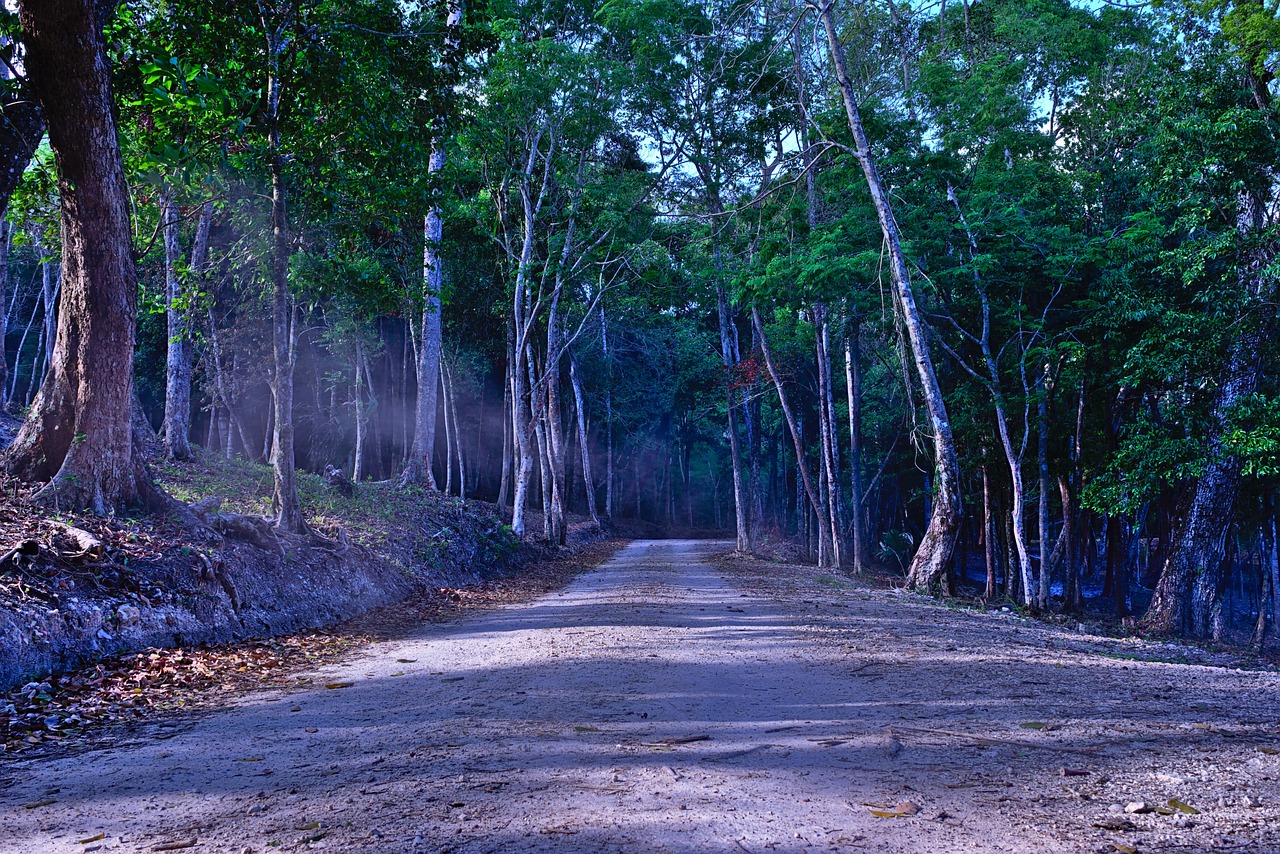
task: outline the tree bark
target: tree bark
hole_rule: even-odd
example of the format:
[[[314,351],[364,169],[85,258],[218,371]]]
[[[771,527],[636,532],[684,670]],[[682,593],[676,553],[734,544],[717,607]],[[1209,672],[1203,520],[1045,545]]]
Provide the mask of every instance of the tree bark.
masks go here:
[[[863,495],[861,417],[862,391],[862,371],[859,339],[860,323],[857,317],[852,317],[844,341],[846,391],[848,399],[850,486],[851,491],[849,528],[851,532],[853,568],[856,573],[869,569],[870,563]]]
[[[441,245],[443,234],[442,209],[434,199],[424,219],[422,335],[416,368],[418,385],[414,419],[414,438],[401,479],[402,486],[412,484],[436,489],[432,470],[437,412],[438,381],[442,347],[442,323],[441,306],[442,268]],[[450,74],[456,73],[463,11],[462,0],[447,0],[446,32],[444,58]],[[445,167],[447,158],[443,128],[437,125],[433,130],[432,148],[428,161],[428,174],[439,174]]]
[[[166,388],[164,418],[164,443],[167,454],[175,460],[188,460],[191,456],[189,437],[191,418],[190,402],[192,369],[190,347],[189,296],[179,273],[182,255],[179,240],[179,215],[172,188],[166,183],[161,196],[161,223],[165,260],[165,285],[167,330],[166,375]]]
[[[1225,369],[1225,378],[1216,392],[1212,415],[1213,425],[1208,452],[1209,460],[1196,485],[1192,500],[1143,620],[1146,629],[1161,633],[1177,633],[1198,638],[1207,638],[1212,634],[1211,615],[1221,593],[1227,539],[1241,478],[1242,460],[1224,448],[1230,413],[1237,403],[1257,390],[1261,369],[1261,353],[1265,347],[1265,336],[1256,328],[1246,331],[1232,346]]]
[[[725,388],[728,429],[733,482],[736,536],[736,550],[746,554],[752,550],[746,490],[742,454],[736,420],[737,401],[733,385],[734,379],[731,372],[734,366],[733,352],[730,333],[731,318],[728,297],[723,285],[718,284],[716,289],[719,331],[722,359],[725,369]],[[715,250],[719,258],[719,247]]]
[[[284,171],[285,157],[282,147],[280,122],[283,81],[281,74],[280,59],[288,46],[283,37],[288,21],[276,27],[274,21],[263,21],[266,32],[268,164],[271,180],[271,249],[272,313],[274,426],[270,456],[273,469],[274,503],[277,527],[291,533],[304,533],[308,530],[297,491],[293,412],[297,325],[296,310],[289,295],[288,272],[291,249],[287,218],[287,196]]]
[[[774,384],[788,429],[791,436],[796,457],[797,471],[810,505],[817,518],[819,547],[818,552],[818,566],[833,566],[835,557],[832,548],[832,535],[830,519],[824,512],[821,500],[805,459],[801,428],[791,407],[783,383],[773,360],[758,311],[753,308],[752,316],[767,369]],[[796,509],[800,511],[801,504]]]
[[[842,533],[840,477],[831,372],[829,324],[825,305],[815,304],[812,311],[815,329],[816,356],[819,385],[819,411],[820,441],[825,489],[826,509],[831,540],[830,565],[836,568],[844,564],[844,546]]]
[[[908,570],[908,584],[921,591],[933,588],[945,573],[953,553],[962,513],[959,489],[960,470],[951,426],[928,346],[925,323],[916,305],[899,231],[887,190],[880,177],[863,124],[834,19],[833,0],[823,0],[819,9],[855,148],[855,155],[864,173],[889,254],[891,276],[913,353],[934,440],[937,491],[928,525]]]
[[[4,462],[9,471],[27,480],[49,480],[35,495],[36,501],[63,509],[81,509],[104,514],[141,501],[156,506],[163,501],[132,442],[133,358],[137,287],[132,251],[128,199],[113,110],[114,103],[98,5],[88,0],[25,0],[20,8],[30,85],[47,118],[58,171],[63,241],[63,284],[57,334],[50,369],[35,402]]]
[[[574,394],[578,434],[582,460],[583,479],[585,488],[587,508],[592,521],[598,525],[601,521],[597,504],[585,412],[585,398],[575,356],[570,351],[570,377]]]
[[[9,322],[8,298],[9,262],[12,237],[12,224],[6,219],[0,218],[0,407],[3,403],[8,383],[8,365],[3,343],[6,339]]]

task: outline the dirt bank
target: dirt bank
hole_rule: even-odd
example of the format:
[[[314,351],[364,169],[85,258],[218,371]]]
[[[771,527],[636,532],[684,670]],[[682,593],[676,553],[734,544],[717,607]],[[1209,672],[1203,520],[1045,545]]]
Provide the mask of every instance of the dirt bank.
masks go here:
[[[318,477],[299,474],[316,537],[292,537],[225,529],[213,538],[166,518],[112,519],[62,516],[55,520],[9,496],[0,506],[0,545],[7,549],[27,540],[38,545],[38,554],[13,557],[0,566],[0,689],[114,654],[152,647],[191,646],[288,633],[333,624],[432,587],[464,585],[508,572],[544,551],[517,542],[492,506],[384,483],[363,483],[353,496],[344,496],[326,487]],[[183,501],[218,505],[205,519],[269,512],[270,473],[265,467],[208,456],[194,463],[160,467],[162,485]],[[101,540],[101,553],[77,556],[63,546],[67,524]]]

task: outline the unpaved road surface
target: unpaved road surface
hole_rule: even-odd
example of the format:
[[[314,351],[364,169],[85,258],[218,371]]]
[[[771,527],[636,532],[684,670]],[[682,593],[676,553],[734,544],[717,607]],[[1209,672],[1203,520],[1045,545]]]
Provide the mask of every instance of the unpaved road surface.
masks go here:
[[[1280,851],[1280,676],[1132,659],[1131,655],[1177,654],[1177,649],[1094,638],[1017,619],[958,612],[900,594],[866,590],[811,568],[710,561],[726,544],[686,541],[635,542],[563,592],[372,648],[360,659],[321,671],[328,688],[255,696],[234,708],[146,734],[132,745],[66,758],[19,761],[0,766],[0,852],[135,851],[637,852],[894,851]],[[1172,797],[1198,813],[1123,812],[1129,803],[1165,808]]]

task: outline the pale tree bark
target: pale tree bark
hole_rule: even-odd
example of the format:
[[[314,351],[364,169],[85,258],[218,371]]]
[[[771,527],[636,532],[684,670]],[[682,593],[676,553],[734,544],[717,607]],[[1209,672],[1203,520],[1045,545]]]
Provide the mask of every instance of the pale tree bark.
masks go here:
[[[435,490],[436,486],[432,470],[438,402],[438,382],[443,341],[442,336],[441,296],[443,263],[441,255],[443,232],[442,210],[437,202],[433,202],[424,219],[423,288],[422,332],[416,367],[417,379],[417,398],[414,413],[414,437],[401,478],[402,485],[415,484]],[[451,71],[456,73],[463,9],[461,0],[447,0],[445,57]],[[428,174],[437,175],[444,169],[447,157],[443,129],[437,126],[434,131],[428,165]]]
[[[863,495],[861,418],[862,392],[862,373],[859,341],[860,323],[855,316],[850,322],[844,341],[846,391],[848,400],[849,458],[850,463],[851,515],[850,523],[853,570],[860,573],[869,568],[870,563]]]
[[[988,467],[984,464],[981,469],[983,488],[983,534],[984,554],[986,573],[986,580],[983,598],[986,602],[994,599],[996,595],[996,575],[994,537],[995,533],[991,511],[991,500]]]
[[[819,8],[848,122],[855,144],[855,155],[864,173],[889,254],[891,279],[911,346],[933,435],[937,489],[929,523],[908,569],[908,583],[915,589],[931,589],[942,579],[952,558],[962,513],[959,489],[960,470],[950,421],[929,350],[925,322],[917,307],[898,227],[887,190],[879,174],[862,122],[858,104],[834,21],[833,0],[819,0]]]
[[[511,468],[511,460],[513,449],[512,386],[509,369],[504,377],[503,414],[503,443],[500,482],[497,503],[500,508],[505,508],[508,502],[510,486]],[[512,347],[509,334],[507,349],[507,361],[509,366],[512,359]]]
[[[17,400],[17,387],[19,379],[22,355],[25,345],[40,309],[40,302],[36,300],[20,338],[15,357],[14,368],[11,375],[10,385],[6,395],[6,404]]]
[[[1051,578],[1050,541],[1050,504],[1052,492],[1048,461],[1048,425],[1047,396],[1049,392],[1048,366],[1046,366],[1040,385],[1037,403],[1039,486],[1038,509],[1039,558],[1040,562],[1039,584],[1035,601],[1036,606],[1040,611],[1047,610]]]
[[[189,435],[191,419],[190,392],[192,369],[190,346],[189,294],[179,270],[182,258],[179,236],[180,218],[172,187],[166,183],[161,194],[161,224],[165,261],[166,320],[168,336],[166,358],[166,390],[163,427],[165,448],[168,455],[175,460],[185,460],[191,457]],[[192,270],[196,267],[193,257]]]
[[[600,303],[600,322],[603,354],[605,365],[605,407],[606,429],[606,461],[605,514],[606,518],[612,519],[615,512],[615,492],[613,412],[612,405],[612,358],[609,346],[608,331],[604,302]]]
[[[842,497],[840,487],[840,470],[838,457],[831,369],[829,324],[825,305],[815,304],[811,312],[815,329],[815,345],[819,384],[819,408],[820,446],[823,468],[826,504],[831,541],[831,566],[838,567],[843,565],[845,554],[842,532],[841,515]]]
[[[463,435],[460,429],[457,411],[457,390],[451,368],[446,360],[444,364],[444,371],[448,389],[448,405],[447,414],[451,424],[452,433],[454,437],[454,446],[457,462],[459,489],[458,493],[460,498],[465,499],[466,495],[466,470]]]
[[[525,515],[529,488],[532,480],[535,448],[534,414],[530,397],[533,391],[527,367],[529,355],[529,339],[534,319],[535,306],[530,293],[530,269],[533,259],[536,222],[547,190],[553,150],[546,152],[539,190],[534,190],[533,179],[543,134],[540,129],[532,134],[520,183],[522,223],[522,239],[516,267],[516,277],[513,290],[512,315],[514,338],[511,365],[513,389],[513,411],[517,463],[512,512],[512,530],[518,537],[525,535]]]
[[[1010,474],[1012,499],[1011,532],[1018,563],[1018,570],[1024,606],[1035,607],[1037,602],[1037,587],[1034,581],[1030,550],[1026,534],[1025,483],[1023,462],[1029,439],[1029,403],[1023,407],[1023,433],[1020,446],[1015,449],[1009,424],[1008,406],[1003,392],[999,368],[991,346],[991,311],[989,298],[983,283],[975,270],[974,282],[981,304],[981,331],[976,337],[962,330],[962,334],[978,345],[987,376],[974,375],[986,385],[992,398],[996,420],[997,432]],[[947,190],[948,199],[955,208],[970,245],[971,261],[977,252],[977,241],[961,209],[954,188],[948,183]],[[1026,366],[1020,363],[1024,376]]]
[[[354,377],[353,400],[355,411],[355,442],[352,481],[358,485],[364,478],[364,462],[368,417],[368,409],[365,398],[365,369],[366,355],[361,332],[357,323],[354,334]]]
[[[58,171],[63,241],[63,283],[57,333],[49,373],[5,461],[8,470],[29,481],[49,480],[34,500],[66,510],[81,509],[104,514],[141,501],[154,507],[164,503],[132,441],[132,372],[137,288],[126,187],[113,110],[114,103],[98,5],[88,0],[27,0],[20,5],[29,83],[45,114]]]
[[[286,20],[277,27],[264,10],[263,21],[266,37],[267,89],[265,122],[268,134],[268,163],[271,180],[271,225],[270,258],[272,293],[272,315],[274,424],[270,457],[273,469],[274,505],[277,527],[291,533],[304,533],[308,530],[297,489],[293,411],[297,332],[297,310],[289,293],[288,270],[291,248],[287,217],[287,195],[284,176],[285,156],[282,148],[280,122],[282,90],[281,57],[289,48],[286,25],[297,22]]]
[[[574,393],[578,438],[581,453],[587,508],[592,521],[598,525],[601,521],[597,505],[585,410],[585,398],[575,355],[570,351],[570,378]]]
[[[12,240],[12,224],[6,219],[0,218],[0,406],[4,403],[4,392],[8,384],[8,367],[3,345],[6,337],[9,324],[8,293],[10,251]]]
[[[731,315],[728,298],[724,287],[718,284],[716,288],[719,330],[722,359],[725,369],[725,386],[728,435],[730,446],[734,502],[737,552],[749,553],[752,549],[746,490],[741,447],[736,420],[737,405],[732,372],[734,365],[733,349],[730,334]],[[719,257],[719,247],[715,250]]]
[[[766,366],[774,385],[795,452],[797,469],[810,505],[817,518],[818,531],[818,565],[822,567],[835,566],[831,522],[823,506],[823,502],[813,481],[805,456],[801,430],[786,393],[784,385],[775,365],[758,311],[752,308],[752,317]]]

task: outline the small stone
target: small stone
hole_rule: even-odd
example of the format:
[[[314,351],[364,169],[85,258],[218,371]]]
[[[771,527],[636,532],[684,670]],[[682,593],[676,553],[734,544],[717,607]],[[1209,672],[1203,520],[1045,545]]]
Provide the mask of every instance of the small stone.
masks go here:
[[[1110,813],[1120,813],[1124,812],[1124,808],[1122,804],[1114,803],[1108,807]]]
[[[1260,808],[1263,804],[1259,798],[1252,796],[1244,796],[1243,803],[1245,807],[1252,809]]]
[[[130,626],[140,622],[142,615],[141,609],[136,606],[129,604],[122,604],[117,609],[116,614],[121,626]]]
[[[1124,812],[1131,814],[1140,814],[1149,812],[1151,809],[1145,802],[1139,801],[1134,801],[1125,805]]]
[[[1163,773],[1158,773],[1156,776],[1158,780],[1169,784],[1178,785],[1184,784],[1187,782],[1186,778],[1175,774]]]

